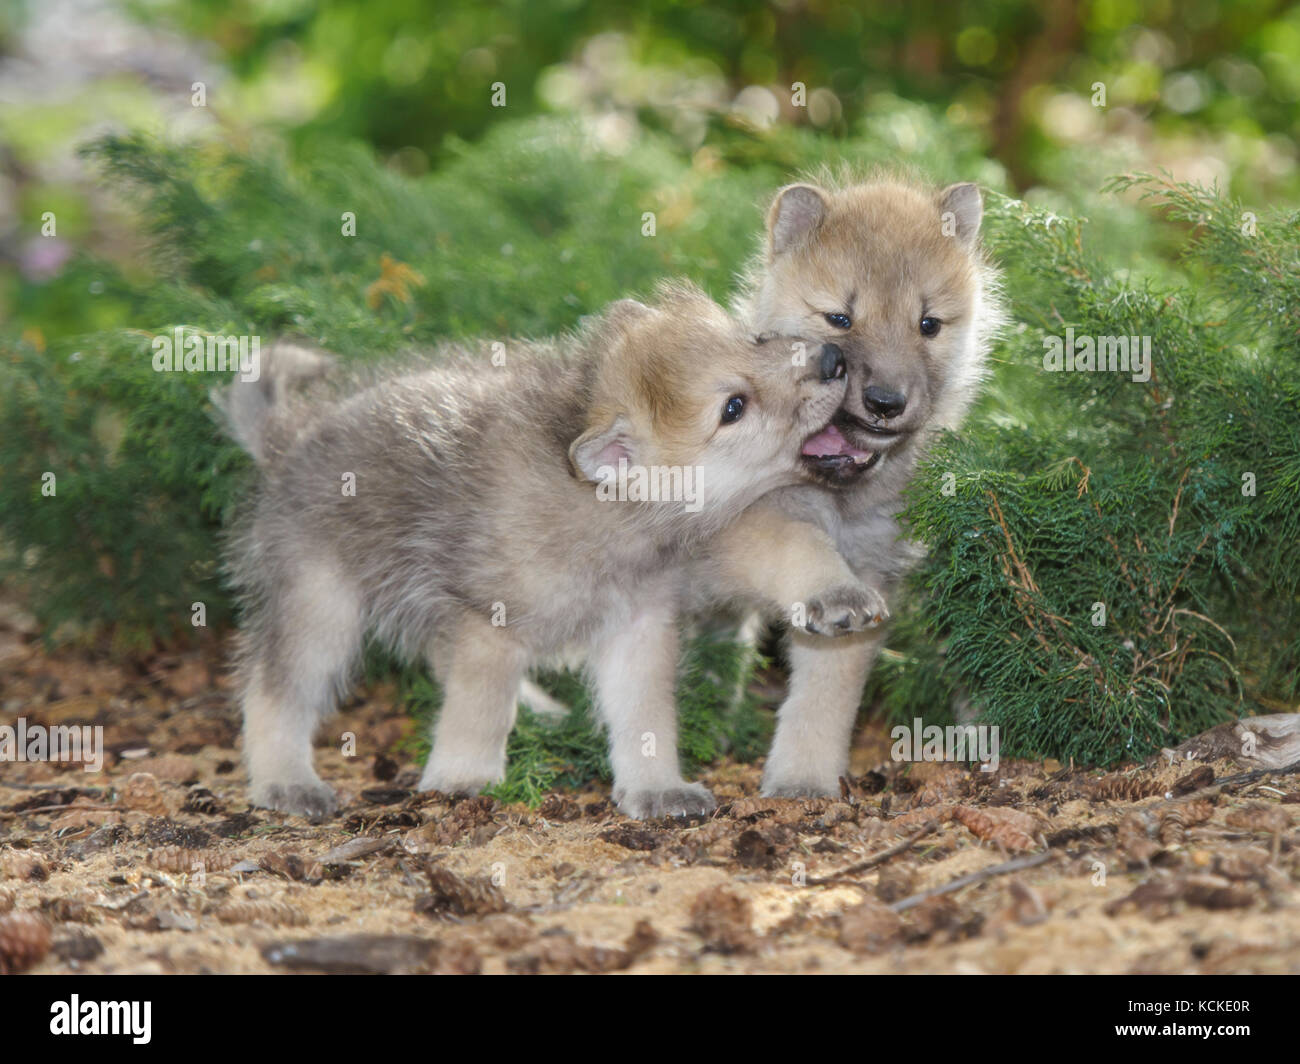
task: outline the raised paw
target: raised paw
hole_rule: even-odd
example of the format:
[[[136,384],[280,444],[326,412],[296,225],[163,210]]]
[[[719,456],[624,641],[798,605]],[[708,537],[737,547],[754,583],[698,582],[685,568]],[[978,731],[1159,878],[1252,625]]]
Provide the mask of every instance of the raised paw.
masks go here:
[[[684,783],[661,790],[644,789],[615,793],[615,801],[620,812],[633,819],[641,820],[654,819],[665,816],[685,816],[707,814],[717,808],[717,802],[711,792],[701,784]]]
[[[338,798],[333,789],[322,781],[281,784],[271,784],[254,788],[250,796],[253,805],[302,816],[316,823],[332,818],[338,810]]]
[[[802,605],[802,618],[798,608],[792,612],[792,621],[808,633],[829,637],[842,636],[876,627],[889,617],[889,612],[884,597],[873,588],[860,585],[845,585],[822,594]]]

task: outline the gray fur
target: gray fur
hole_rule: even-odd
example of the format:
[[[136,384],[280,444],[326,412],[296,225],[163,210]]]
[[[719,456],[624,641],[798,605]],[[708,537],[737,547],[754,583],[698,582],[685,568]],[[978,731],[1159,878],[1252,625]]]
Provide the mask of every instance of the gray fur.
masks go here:
[[[256,381],[241,382],[239,387],[213,390],[211,397],[222,428],[261,465],[274,443],[266,438],[266,432],[275,422],[270,413],[276,404],[283,401],[291,389],[308,381],[322,377],[335,366],[335,358],[322,350],[280,338],[267,350],[265,370]]]
[[[446,692],[421,788],[471,793],[502,778],[519,685],[531,664],[575,649],[587,660],[610,737],[616,801],[629,816],[698,812],[713,807],[708,791],[682,780],[677,762],[674,688],[677,613],[685,558],[762,494],[802,478],[799,447],[838,407],[845,385],[775,361],[698,291],[679,285],[661,290],[656,307],[619,303],[580,334],[555,341],[508,345],[504,365],[494,365],[489,344],[450,347],[401,368],[332,382],[327,393],[303,397],[267,381],[234,385],[220,403],[228,425],[259,460],[262,475],[229,546],[229,569],[246,611],[238,661],[251,797],[258,804],[319,817],[333,813],[337,799],[312,766],[311,736],[350,685],[367,632],[409,660],[428,659]],[[575,467],[574,440],[598,438],[612,426],[644,464],[697,464],[708,474],[701,510],[692,514],[681,502],[603,502]],[[657,418],[677,397],[697,415],[701,438],[660,438]],[[738,425],[718,427],[717,414],[737,376],[758,400]],[[294,373],[270,365],[266,380],[282,381]],[[347,474],[355,477],[355,497],[342,492]]]

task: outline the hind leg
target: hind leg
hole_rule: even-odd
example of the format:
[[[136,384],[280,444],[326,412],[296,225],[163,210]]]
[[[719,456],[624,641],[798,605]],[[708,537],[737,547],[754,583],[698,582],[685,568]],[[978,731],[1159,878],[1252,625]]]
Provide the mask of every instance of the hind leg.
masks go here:
[[[449,793],[475,794],[505,777],[507,741],[516,720],[518,691],[531,655],[503,627],[495,627],[479,615],[466,613],[455,631],[436,641],[431,651],[432,665],[444,688],[443,705],[434,728],[432,749],[418,788]]]
[[[535,714],[556,721],[565,719],[572,708],[551,696],[534,681],[526,676],[521,683],[516,701]]]
[[[360,596],[342,579],[339,568],[318,560],[299,568],[291,582],[280,590],[268,607],[269,629],[251,641],[244,656],[243,714],[244,753],[249,775],[249,793],[252,804],[318,819],[330,817],[337,810],[337,796],[318,776],[313,765],[312,737],[322,720],[335,708],[339,694],[345,689],[360,648],[362,629]]]

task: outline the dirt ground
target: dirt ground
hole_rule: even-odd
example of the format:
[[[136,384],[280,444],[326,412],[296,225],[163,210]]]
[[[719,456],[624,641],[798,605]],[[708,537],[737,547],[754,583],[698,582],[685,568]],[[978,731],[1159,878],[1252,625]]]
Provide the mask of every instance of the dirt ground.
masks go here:
[[[0,724],[103,724],[108,758],[99,774],[66,763],[0,763],[0,971],[159,973],[330,971],[738,973],[1300,973],[1300,775],[1248,773],[1230,760],[1137,768],[1109,775],[1047,763],[1005,762],[992,774],[950,764],[896,764],[883,726],[862,728],[840,799],[800,801],[757,798],[760,766],[723,763],[704,776],[722,805],[713,817],[637,824],[614,812],[604,788],[551,795],[539,809],[416,793],[417,766],[399,751],[413,724],[393,709],[393,691],[374,689],[339,718],[317,762],[347,802],[339,818],[321,825],[247,806],[234,712],[216,658],[199,654],[157,658],[144,673],[67,654],[51,659],[26,640],[0,645]],[[336,740],[347,731],[357,736],[355,756],[343,757]]]

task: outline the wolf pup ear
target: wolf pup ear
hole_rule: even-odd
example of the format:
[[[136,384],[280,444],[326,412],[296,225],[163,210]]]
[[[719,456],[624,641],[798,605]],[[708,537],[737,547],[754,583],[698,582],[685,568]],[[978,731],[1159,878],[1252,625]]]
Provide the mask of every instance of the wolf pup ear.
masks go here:
[[[604,426],[589,428],[572,443],[568,452],[572,471],[579,479],[594,483],[604,480],[607,475],[600,471],[605,468],[618,469],[620,460],[625,460],[630,464],[634,464],[636,451],[630,423],[625,416],[620,415]]]
[[[797,184],[784,187],[778,194],[769,211],[768,218],[768,229],[770,240],[770,254],[774,257],[801,243],[817,229],[825,218],[827,207],[824,193],[816,187],[808,184]]]
[[[940,193],[939,200],[940,211],[945,225],[943,231],[945,235],[955,235],[967,248],[973,245],[979,233],[983,211],[982,197],[977,185],[973,183],[960,183],[949,186]]]

